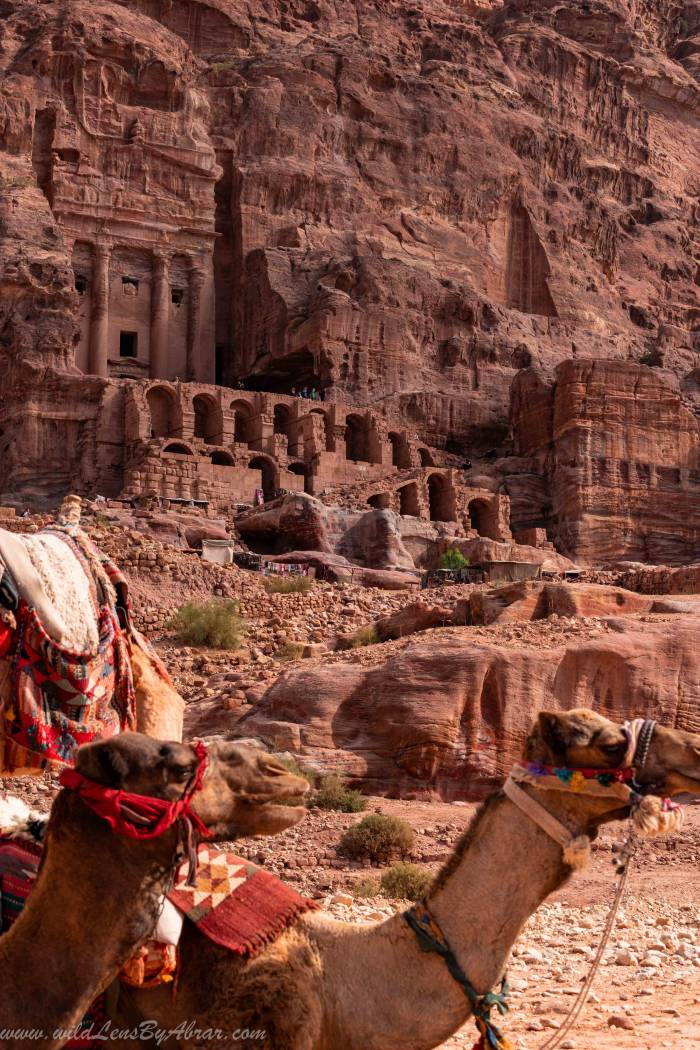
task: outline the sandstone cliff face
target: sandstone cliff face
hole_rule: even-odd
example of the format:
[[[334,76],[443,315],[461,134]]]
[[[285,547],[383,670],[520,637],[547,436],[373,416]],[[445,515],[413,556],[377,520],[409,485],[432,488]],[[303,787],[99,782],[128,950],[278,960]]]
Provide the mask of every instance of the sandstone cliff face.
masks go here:
[[[547,370],[574,352],[622,358],[656,351],[680,375],[692,370],[695,346],[697,217],[700,147],[693,133],[700,96],[695,44],[700,33],[698,4],[593,0],[584,5],[551,0],[399,5],[383,1],[340,4],[322,0],[242,5],[233,0],[137,0],[54,3],[2,0],[0,147],[3,275],[0,338],[7,353],[39,352],[51,363],[66,363],[80,321],[64,235],[78,214],[96,233],[113,219],[187,227],[188,245],[214,246],[216,329],[222,378],[254,372],[262,388],[283,385],[293,376],[315,376],[349,400],[391,396],[432,444],[498,443],[506,430],[509,383],[518,369],[535,361]]]
[[[695,530],[696,409],[700,406],[698,339],[700,140],[694,130],[700,105],[700,3],[647,0],[466,0],[462,3],[310,0],[242,4],[235,0],[0,0],[0,360],[3,493],[31,494],[38,461],[51,464],[40,493],[62,492],[72,475],[88,490],[118,494],[125,460],[118,394],[100,379],[81,380],[78,372],[159,378],[162,355],[168,377],[231,383],[243,376],[260,389],[288,392],[292,385],[321,384],[329,401],[373,404],[445,457],[513,452],[501,470],[516,532],[546,527],[562,552],[593,561],[621,557],[678,561],[699,554]],[[136,273],[149,300],[140,322],[151,360],[94,358],[105,313],[80,297],[81,280],[102,286],[108,252],[118,281]],[[169,280],[191,297],[177,327],[163,335]],[[628,368],[639,359],[657,366],[657,375]],[[583,358],[612,361],[608,372]]]
[[[697,523],[700,506],[700,445],[696,407],[672,371],[623,362],[578,360],[559,364],[551,384],[533,370],[521,373],[514,385],[512,407],[515,449],[520,455],[499,464],[513,502],[514,524],[547,523],[559,549],[592,564],[628,560],[676,564],[697,559],[700,546]]]

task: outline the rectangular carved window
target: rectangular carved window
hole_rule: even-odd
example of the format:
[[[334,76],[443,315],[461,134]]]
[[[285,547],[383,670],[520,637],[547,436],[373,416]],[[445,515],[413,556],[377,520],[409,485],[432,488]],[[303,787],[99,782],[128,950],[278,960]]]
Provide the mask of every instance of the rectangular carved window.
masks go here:
[[[183,303],[184,299],[184,290],[180,288],[171,288],[171,300],[172,304],[179,307]]]
[[[122,279],[122,286],[123,294],[133,296],[138,296],[139,280],[131,277],[123,276]]]
[[[133,358],[137,357],[137,346],[138,336],[136,332],[120,331],[120,345],[119,349],[120,357]]]

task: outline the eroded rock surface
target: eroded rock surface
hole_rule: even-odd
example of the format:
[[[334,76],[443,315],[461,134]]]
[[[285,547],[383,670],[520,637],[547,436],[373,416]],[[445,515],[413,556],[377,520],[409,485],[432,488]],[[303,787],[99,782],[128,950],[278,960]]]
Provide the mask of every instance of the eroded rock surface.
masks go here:
[[[289,671],[272,684],[253,711],[240,721],[237,733],[263,738],[279,750],[288,750],[344,772],[371,790],[402,795],[436,793],[445,798],[478,797],[501,780],[518,756],[521,742],[538,710],[592,706],[617,720],[644,715],[697,732],[700,727],[700,661],[697,650],[698,615],[600,620],[578,639],[560,646],[547,628],[536,642],[533,633],[519,641],[515,634],[509,646],[494,644],[471,628],[437,630],[408,641],[370,666],[346,663]]]
[[[123,385],[132,380],[249,381],[256,389],[288,393],[293,385],[318,385],[330,401],[387,409],[394,427],[394,466],[408,470],[406,431],[422,443],[427,464],[438,449],[450,466],[488,454],[478,471],[484,485],[505,483],[518,530],[547,529],[563,554],[677,561],[698,553],[689,520],[697,508],[683,473],[696,471],[698,195],[700,152],[692,132],[700,105],[697,3],[593,1],[584,6],[551,0],[472,0],[455,6],[427,0],[408,6],[385,2],[200,2],[3,0],[0,61],[0,329],[4,491],[53,497],[79,476],[83,491],[117,494],[164,453],[155,447],[124,469],[136,442],[123,431]],[[604,395],[609,388],[618,406],[631,398],[635,411],[617,418]],[[629,368],[599,376],[582,356]],[[493,454],[516,451],[506,471],[493,473]],[[553,372],[563,362],[579,371],[558,374],[556,398],[550,396]],[[195,483],[217,487],[220,475],[208,468]],[[509,423],[529,438],[507,448]],[[650,392],[666,406],[652,419],[647,411]],[[317,441],[318,421],[304,425],[303,442]],[[599,437],[600,420],[614,424],[608,445]],[[358,445],[350,459],[380,462]],[[227,446],[214,466],[238,463]],[[656,366],[660,379],[648,379],[639,361]],[[403,492],[408,515],[417,495]],[[74,366],[103,378],[81,378]]]

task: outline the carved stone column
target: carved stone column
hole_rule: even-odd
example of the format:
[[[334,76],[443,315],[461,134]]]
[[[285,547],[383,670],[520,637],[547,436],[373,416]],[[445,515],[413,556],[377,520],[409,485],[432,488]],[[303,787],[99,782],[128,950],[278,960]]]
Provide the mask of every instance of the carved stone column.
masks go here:
[[[191,258],[189,285],[187,356],[187,380],[213,384],[215,380],[215,309],[213,255],[202,255]]]
[[[153,259],[153,276],[151,308],[150,355],[150,378],[169,378],[168,357],[170,298],[168,257],[158,252]]]
[[[89,372],[104,377],[108,376],[109,299],[109,269],[111,249],[109,245],[103,243],[95,245],[93,272],[91,304]]]
[[[188,311],[187,326],[186,381],[192,381],[199,378],[199,357],[202,322],[202,292],[205,281],[205,275],[203,269],[192,259],[189,275]]]

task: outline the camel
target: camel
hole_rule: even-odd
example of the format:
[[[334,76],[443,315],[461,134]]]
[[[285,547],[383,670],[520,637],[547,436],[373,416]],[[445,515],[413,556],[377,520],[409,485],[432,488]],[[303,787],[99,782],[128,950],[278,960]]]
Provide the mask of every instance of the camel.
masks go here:
[[[152,933],[167,889],[179,863],[178,832],[173,824],[156,838],[138,839],[118,834],[84,802],[78,790],[63,790],[56,797],[47,827],[45,848],[36,884],[21,915],[0,941],[0,1041],[4,1050],[27,1048],[26,1028],[41,1029],[42,1036],[30,1039],[33,1046],[49,1050],[64,1044],[59,1032],[77,1026],[95,997],[112,981],[125,961]],[[262,751],[242,744],[220,742],[210,745],[203,782],[192,799],[192,809],[216,842],[252,834],[273,834],[296,823],[305,811],[302,807],[280,804],[307,791],[309,785]],[[202,752],[191,746],[154,740],[137,733],[127,733],[78,749],[75,772],[106,786],[173,802],[190,789]]]
[[[166,988],[124,990],[116,1022],[118,1027],[147,1018],[170,1030],[187,1021],[236,1035],[201,1041],[201,1047],[256,1047],[268,1050],[428,1050],[442,1044],[464,1024],[472,1012],[467,998],[440,956],[423,950],[403,914],[370,928],[361,928],[309,912],[255,958],[241,961],[204,938],[191,923],[185,923],[180,946],[181,969],[176,997]],[[481,995],[500,981],[510,950],[528,918],[572,873],[561,845],[501,790],[485,801],[426,896],[428,908],[442,929],[461,968]],[[589,710],[579,709],[565,713],[540,715],[526,743],[525,756],[528,761],[577,769],[621,767],[629,746],[624,728]],[[635,766],[637,777],[650,793],[663,797],[685,792],[700,794],[700,735],[657,726],[642,770]],[[630,816],[630,801],[520,784],[521,791],[558,819],[560,829],[576,843],[589,842],[601,823]],[[200,1047],[195,1037],[168,1041],[167,1046]],[[239,1037],[244,1029],[266,1031],[265,1039]]]

